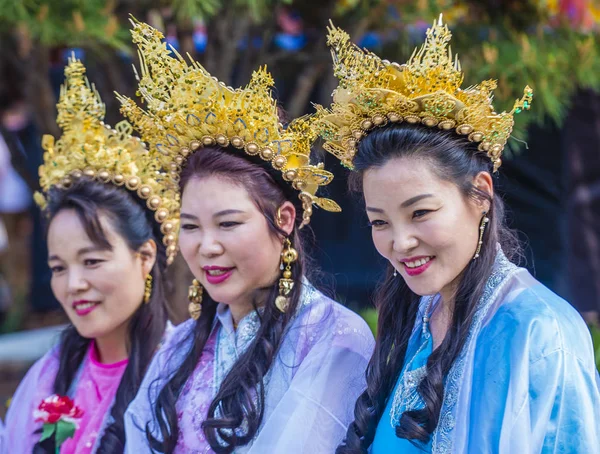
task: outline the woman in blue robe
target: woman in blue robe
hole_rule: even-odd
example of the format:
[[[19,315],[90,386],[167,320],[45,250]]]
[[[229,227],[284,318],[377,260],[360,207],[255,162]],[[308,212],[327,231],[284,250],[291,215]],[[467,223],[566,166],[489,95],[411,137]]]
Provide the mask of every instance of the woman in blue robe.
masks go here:
[[[364,198],[375,248],[391,265],[375,299],[379,314],[377,345],[367,371],[367,389],[357,400],[354,419],[337,454],[381,453],[600,453],[600,385],[590,334],[580,315],[566,302],[513,263],[520,252],[514,236],[505,225],[502,199],[495,193],[493,176],[501,164],[500,156],[513,127],[513,115],[531,106],[532,90],[528,87],[511,112],[497,114],[491,105],[493,80],[461,90],[463,76],[459,62],[449,52],[450,31],[440,20],[427,33],[426,44],[404,65],[387,62],[353,45],[345,32],[332,27],[328,39],[334,58],[334,72],[340,80],[331,109],[320,109],[319,128],[327,148],[354,170],[350,183]]]

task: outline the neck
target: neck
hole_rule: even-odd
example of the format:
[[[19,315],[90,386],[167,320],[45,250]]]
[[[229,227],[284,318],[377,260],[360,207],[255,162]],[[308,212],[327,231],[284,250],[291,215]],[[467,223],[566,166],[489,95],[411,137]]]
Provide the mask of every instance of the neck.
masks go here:
[[[433,340],[433,349],[437,348],[443,341],[449,328],[452,318],[454,306],[454,300],[452,296],[445,296],[444,293],[440,292],[440,300],[430,318],[429,326]]]
[[[242,319],[253,310],[253,306],[251,304],[245,305],[241,305],[235,304],[237,305],[228,305],[232,316],[234,326],[237,326]]]
[[[105,336],[95,338],[95,343],[99,361],[104,364],[113,364],[128,358],[127,339],[128,331],[127,324],[124,324]]]
[[[240,321],[254,309],[253,301],[257,302],[256,303],[257,307],[261,307],[265,304],[266,300],[269,290],[259,290],[258,292],[254,292],[253,295],[246,298],[242,301],[237,301],[233,303],[229,303],[228,306],[232,316],[234,326],[238,325]]]

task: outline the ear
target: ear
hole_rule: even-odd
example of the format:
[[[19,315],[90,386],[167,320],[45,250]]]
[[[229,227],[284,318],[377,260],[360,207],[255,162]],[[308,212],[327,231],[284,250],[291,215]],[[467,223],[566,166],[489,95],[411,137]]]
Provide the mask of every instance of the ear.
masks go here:
[[[276,217],[275,221],[278,225],[278,227],[284,231],[288,236],[292,232],[294,227],[296,215],[296,208],[291,202],[287,201],[280,206],[278,211],[279,215]]]
[[[157,246],[154,240],[152,239],[147,241],[139,248],[138,253],[142,263],[142,268],[144,278],[150,273],[156,261],[157,253]]]
[[[487,193],[493,200],[494,192],[494,187],[492,178],[489,172],[482,171],[478,173],[475,177],[473,181],[473,185],[478,189],[483,192]],[[481,200],[480,204],[485,211],[489,211],[490,203],[486,200]]]

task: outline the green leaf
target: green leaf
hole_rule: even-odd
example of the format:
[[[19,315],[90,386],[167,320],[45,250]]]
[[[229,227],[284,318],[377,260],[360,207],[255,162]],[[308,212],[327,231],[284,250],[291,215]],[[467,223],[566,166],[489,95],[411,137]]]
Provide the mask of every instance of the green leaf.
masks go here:
[[[60,420],[56,425],[56,445],[59,446],[67,439],[73,437],[75,430],[75,426],[72,422],[67,422]]]
[[[42,435],[40,439],[40,442],[45,440],[51,437],[54,433],[56,429],[56,424],[43,424],[43,428]]]

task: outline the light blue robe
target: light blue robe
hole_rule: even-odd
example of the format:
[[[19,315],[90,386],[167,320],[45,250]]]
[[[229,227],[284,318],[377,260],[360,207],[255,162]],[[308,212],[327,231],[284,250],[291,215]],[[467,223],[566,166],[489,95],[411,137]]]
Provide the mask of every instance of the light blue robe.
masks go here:
[[[500,250],[492,274],[487,283],[465,345],[446,378],[444,399],[439,421],[426,452],[441,453],[500,453],[504,454],[553,453],[600,454],[600,378],[595,365],[593,347],[588,328],[574,308],[536,280],[524,269],[511,264]],[[373,454],[419,452],[398,448],[407,445],[405,440],[394,440],[391,419],[396,388],[378,426],[375,443],[370,450]],[[396,401],[400,406],[394,414],[409,407],[422,408],[422,400],[415,390],[419,380],[413,380],[412,388],[402,390],[404,398]],[[421,336],[421,319],[417,318],[413,338]],[[422,298],[421,311],[428,299]]]

